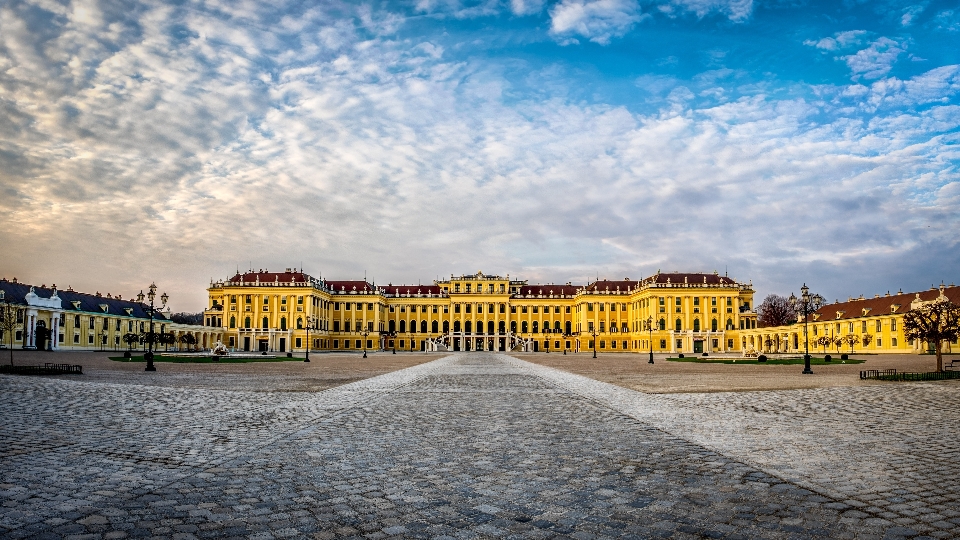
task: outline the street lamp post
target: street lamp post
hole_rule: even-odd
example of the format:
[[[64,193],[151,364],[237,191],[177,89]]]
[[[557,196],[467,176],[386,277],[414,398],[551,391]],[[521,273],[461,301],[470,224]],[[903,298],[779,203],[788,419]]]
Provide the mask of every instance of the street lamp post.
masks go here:
[[[648,364],[654,364],[653,349],[652,339],[653,321],[653,317],[649,316],[647,320],[645,321],[647,328],[649,332],[649,344],[650,348],[649,355],[649,359]]]
[[[148,288],[149,292],[146,296],[150,302],[149,306],[144,305],[144,309],[149,315],[148,351],[143,355],[147,361],[147,366],[145,371],[156,371],[153,361],[154,359],[153,347],[154,339],[154,320],[155,314],[166,306],[169,296],[164,292],[160,298],[163,305],[160,309],[155,307],[154,302],[156,295],[157,286],[153,283]],[[137,297],[138,302],[143,304],[144,296],[142,290]]]
[[[310,331],[314,324],[314,319],[312,316],[308,316],[307,320],[306,329],[306,340],[305,357],[304,362],[309,364],[309,354],[311,342],[310,341]]]
[[[593,359],[597,358],[597,341],[596,339],[599,335],[596,329],[592,329],[589,333],[589,335],[591,335],[593,339]]]
[[[788,300],[796,311],[802,312],[804,325],[804,341],[805,349],[803,374],[813,374],[810,364],[811,358],[809,352],[808,325],[809,314],[817,310],[822,306],[824,301],[823,297],[818,294],[811,295],[808,287],[804,284],[801,288],[801,296],[799,299],[792,293]]]
[[[361,334],[363,337],[363,354],[362,358],[367,358],[367,338],[370,334],[370,330],[366,329],[361,332]]]

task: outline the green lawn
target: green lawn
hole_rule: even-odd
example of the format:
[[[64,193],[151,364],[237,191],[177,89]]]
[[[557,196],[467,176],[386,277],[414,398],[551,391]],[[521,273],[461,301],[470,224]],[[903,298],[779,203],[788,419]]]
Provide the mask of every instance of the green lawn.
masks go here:
[[[169,356],[165,357],[160,354],[155,354],[154,358],[154,362],[180,363],[241,363],[264,362],[277,362],[298,361],[303,362],[304,358],[288,358],[284,356],[275,358],[257,357],[231,358],[223,358],[218,361],[213,360],[211,357],[181,357]],[[146,361],[142,355],[136,356],[130,358],[118,357],[109,357],[110,360],[121,362],[136,362],[145,363]]]
[[[804,361],[803,357],[778,358],[770,358],[765,362],[760,362],[755,358],[738,358],[712,359],[709,357],[694,356],[696,357],[672,358],[667,358],[668,361],[683,362],[705,363],[728,364],[750,364],[773,365],[803,365]],[[865,362],[865,360],[855,359],[840,360],[839,357],[833,357],[831,362],[825,362],[822,357],[817,357],[811,356],[811,365],[828,365],[844,363],[847,364],[859,364]]]

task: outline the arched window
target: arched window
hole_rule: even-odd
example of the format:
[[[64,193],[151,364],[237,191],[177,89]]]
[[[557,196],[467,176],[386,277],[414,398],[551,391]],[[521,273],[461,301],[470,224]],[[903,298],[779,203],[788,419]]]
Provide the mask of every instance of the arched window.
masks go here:
[[[694,321],[693,328],[694,331],[700,331],[700,323],[699,319],[695,319]]]
[[[461,332],[461,322],[459,321],[454,321],[454,332],[458,332],[457,333]]]
[[[266,329],[269,327],[268,317],[263,317],[262,321],[262,325],[261,328]]]
[[[231,316],[229,326],[231,329],[236,327],[236,320],[235,316]]]
[[[675,331],[679,332],[682,331],[682,323],[681,319],[677,318],[675,322]]]
[[[558,332],[561,330],[561,325],[560,321],[555,321],[554,324],[554,329],[557,333]]]
[[[565,334],[571,334],[572,326],[572,325],[571,321],[566,321],[565,324],[565,328],[564,330]]]
[[[622,323],[622,332],[626,333],[627,331],[628,333],[628,327],[626,322]]]
[[[527,333],[528,331],[528,323],[527,321],[523,321],[521,325],[521,333]]]
[[[464,322],[464,329],[465,333],[472,333],[472,321],[468,320]]]
[[[495,329],[495,325],[494,321],[488,321],[487,326],[487,333],[489,334],[493,334]]]
[[[539,323],[538,321],[533,321],[532,324],[532,332],[534,333],[538,333]]]
[[[280,322],[280,329],[283,330],[287,330],[287,322],[285,317],[281,317]]]
[[[664,331],[666,327],[666,324],[665,319],[661,318],[659,321],[658,325],[658,329],[662,331]]]
[[[510,326],[510,330],[512,333],[516,333],[517,329],[517,322],[515,321],[511,321]]]
[[[443,321],[443,331],[444,333],[448,333],[449,331],[449,321]]]
[[[303,329],[303,319],[298,317],[297,322],[297,329]],[[283,321],[284,323],[285,325],[285,321]]]
[[[498,325],[498,332],[502,334],[506,332],[506,322],[504,321],[500,321]]]
[[[610,329],[610,330],[612,333],[616,333],[618,330],[616,323],[612,323]]]
[[[732,319],[728,319],[726,323],[726,329],[729,330],[733,330],[734,328],[733,322]]]
[[[421,324],[421,333],[427,333],[427,327],[428,323],[426,320],[422,320],[420,324]]]
[[[402,320],[400,321],[399,322],[399,332],[401,333],[405,333],[406,331],[406,321]]]
[[[432,323],[432,333],[438,333],[439,327],[439,322],[435,320]]]
[[[392,320],[390,320],[388,326],[390,334],[396,332],[396,321]]]
[[[412,320],[410,323],[410,332],[412,333],[416,333],[417,331],[417,322],[416,320]]]
[[[713,319],[711,324],[711,328],[713,332],[716,332],[718,329],[718,321],[715,319]]]

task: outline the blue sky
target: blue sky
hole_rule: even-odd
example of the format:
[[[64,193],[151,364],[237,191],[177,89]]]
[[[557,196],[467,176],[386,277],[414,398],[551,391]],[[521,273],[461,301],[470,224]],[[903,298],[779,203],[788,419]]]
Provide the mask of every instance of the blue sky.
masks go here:
[[[831,299],[923,288],[960,279],[960,151],[960,2],[831,2],[724,0],[544,0],[364,2],[124,2],[14,0],[0,4],[0,276],[129,296],[154,279],[172,294],[177,308],[199,309],[208,279],[226,277],[239,267],[279,269],[295,265],[332,279],[367,277],[397,284],[480,270],[547,282],[647,276],[657,270],[720,271],[755,284],[759,295],[795,292],[804,281]]]

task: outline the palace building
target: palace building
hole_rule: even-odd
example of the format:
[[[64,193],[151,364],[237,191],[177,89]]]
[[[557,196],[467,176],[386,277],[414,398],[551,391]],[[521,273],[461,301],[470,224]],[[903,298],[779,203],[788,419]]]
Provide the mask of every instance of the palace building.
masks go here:
[[[125,350],[129,346],[122,340],[125,334],[143,335],[149,332],[150,317],[144,304],[117,296],[80,293],[70,289],[58,290],[56,286],[36,286],[20,283],[15,279],[0,279],[0,306],[10,306],[14,312],[15,322],[12,332],[5,332],[1,337],[2,347],[8,347],[12,338],[14,347],[31,350]],[[169,349],[197,348],[204,349],[209,348],[222,338],[221,329],[176,323],[169,320],[169,312],[157,312],[154,317],[154,333],[168,336],[172,342],[159,347]]]
[[[867,352],[872,353],[920,353],[929,350],[933,345],[905,338],[902,320],[904,313],[921,305],[943,297],[955,304],[960,304],[960,287],[952,285],[948,286],[933,287],[925,291],[880,295],[870,298],[858,297],[825,305],[809,316],[805,339],[803,322],[784,326],[755,328],[742,333],[740,347],[745,351],[803,353],[808,345],[811,353]],[[956,341],[944,343],[944,352],[950,352],[959,345]]]
[[[579,351],[595,349],[606,352],[740,352],[742,331],[756,327],[752,285],[715,273],[658,273],[642,280],[599,280],[586,284],[530,284],[526,281],[479,272],[437,280],[428,285],[381,285],[362,280],[333,281],[315,278],[289,267],[283,272],[251,271],[209,284],[209,307],[204,311],[205,325],[221,330],[225,345],[234,350],[278,352],[391,349],[407,351],[468,350],[521,351]]]

